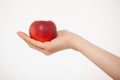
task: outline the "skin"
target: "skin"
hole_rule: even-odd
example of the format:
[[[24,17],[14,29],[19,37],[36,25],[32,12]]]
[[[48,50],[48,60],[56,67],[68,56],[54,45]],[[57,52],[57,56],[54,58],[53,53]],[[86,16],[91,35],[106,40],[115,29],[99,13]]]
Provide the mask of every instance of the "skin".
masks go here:
[[[120,80],[120,57],[117,56],[97,46],[91,43],[85,39],[78,35],[73,33],[66,30],[60,30],[62,31],[58,31],[57,36],[56,38],[48,42],[43,42],[37,41],[33,39],[31,39],[28,35],[23,32],[18,31],[17,33],[30,47],[39,51],[45,54],[46,55],[50,55],[56,52],[66,49],[72,49],[80,52],[89,59],[107,74],[112,78],[115,80]]]

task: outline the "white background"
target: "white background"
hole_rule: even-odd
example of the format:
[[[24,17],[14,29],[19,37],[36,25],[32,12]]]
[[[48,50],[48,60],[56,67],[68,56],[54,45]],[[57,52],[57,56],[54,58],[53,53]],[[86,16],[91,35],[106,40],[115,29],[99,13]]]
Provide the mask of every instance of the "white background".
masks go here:
[[[88,59],[80,53],[72,50],[66,50],[58,52],[57,53],[50,56],[47,56],[42,53],[28,47],[24,42],[24,41],[17,36],[16,33],[19,30],[26,32],[28,35],[28,30],[31,23],[35,20],[50,20],[54,21],[56,25],[58,30],[65,29],[66,29],[84,37],[86,39],[102,48],[107,50],[111,52],[116,55],[120,56],[120,0],[58,0],[6,0],[0,0],[0,80],[112,80],[111,78],[95,65]]]

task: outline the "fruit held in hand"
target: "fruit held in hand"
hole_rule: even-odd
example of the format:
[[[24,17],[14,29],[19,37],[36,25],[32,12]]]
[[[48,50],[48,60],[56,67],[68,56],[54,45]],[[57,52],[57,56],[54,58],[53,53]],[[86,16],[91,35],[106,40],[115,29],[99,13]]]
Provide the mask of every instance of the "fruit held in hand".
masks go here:
[[[56,25],[51,21],[34,21],[30,26],[29,31],[30,37],[34,39],[42,42],[49,41],[53,39],[57,36]]]

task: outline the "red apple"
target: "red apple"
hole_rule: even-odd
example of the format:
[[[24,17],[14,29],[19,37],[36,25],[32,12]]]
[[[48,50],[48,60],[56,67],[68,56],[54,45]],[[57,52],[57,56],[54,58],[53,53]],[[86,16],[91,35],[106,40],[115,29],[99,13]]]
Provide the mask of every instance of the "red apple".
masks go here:
[[[55,26],[54,22],[50,21],[34,21],[30,26],[29,31],[30,37],[34,39],[42,42],[49,41],[55,38],[57,35],[56,24]]]

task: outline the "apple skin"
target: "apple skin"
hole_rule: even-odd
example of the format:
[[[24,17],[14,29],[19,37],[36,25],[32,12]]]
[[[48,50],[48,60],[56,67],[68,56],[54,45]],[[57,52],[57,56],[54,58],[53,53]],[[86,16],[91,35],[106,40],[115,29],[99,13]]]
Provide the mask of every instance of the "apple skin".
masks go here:
[[[43,21],[34,21],[30,26],[29,30],[29,34],[31,38],[42,42],[49,41],[55,38],[57,35],[56,24],[55,26],[54,22],[50,21],[45,21],[41,20]]]

